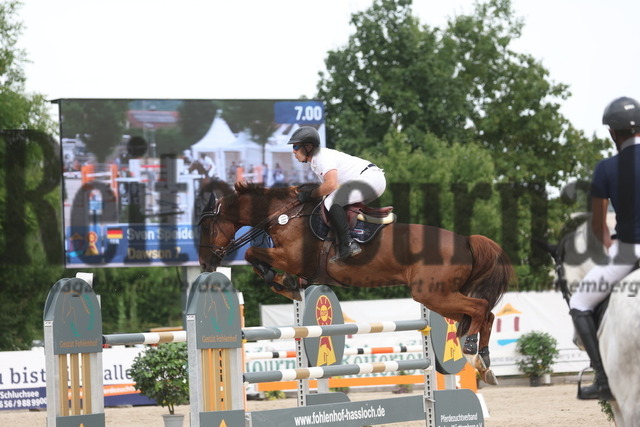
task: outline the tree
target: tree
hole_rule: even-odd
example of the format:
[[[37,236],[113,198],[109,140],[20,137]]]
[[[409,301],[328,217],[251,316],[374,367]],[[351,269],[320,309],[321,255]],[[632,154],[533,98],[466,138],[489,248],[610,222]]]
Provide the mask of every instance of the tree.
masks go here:
[[[46,112],[47,108],[45,98],[38,94],[26,94],[24,86],[25,78],[23,68],[26,54],[15,46],[23,26],[14,19],[20,5],[17,1],[0,2],[0,102],[0,158],[3,164],[0,176],[0,257],[3,261],[0,265],[0,324],[4,330],[0,337],[0,350],[29,349],[34,339],[42,336],[42,304],[50,287],[57,279],[62,269],[61,240],[59,222],[60,218],[53,206],[60,206],[59,165],[58,147],[49,135],[54,130],[54,124]]]
[[[523,21],[514,17],[510,0],[490,0],[476,3],[473,14],[452,17],[443,29],[421,25],[411,12],[411,0],[376,0],[369,9],[353,15],[351,21],[356,30],[345,47],[328,52],[318,87],[319,97],[326,101],[329,144],[352,154],[388,152],[390,140],[397,140],[392,149],[406,157],[387,166],[389,180],[404,179],[414,187],[422,186],[422,194],[413,193],[409,201],[414,210],[436,185],[451,194],[441,193],[441,215],[421,218],[431,224],[443,224],[461,232],[473,231],[492,236],[499,228],[499,240],[520,267],[525,283],[548,283],[548,260],[531,246],[532,235],[543,239],[549,231],[546,189],[560,187],[571,178],[586,178],[607,143],[595,137],[588,139],[560,113],[560,102],[570,95],[567,85],[552,82],[546,69],[532,56],[516,52],[509,47],[521,34]],[[482,184],[463,174],[452,181],[449,173],[465,164],[476,165],[476,158],[490,163],[493,174]],[[488,212],[501,212],[493,220],[485,221],[478,217],[483,210],[464,211],[464,199],[485,206]],[[454,163],[447,161],[447,155],[438,158],[440,162],[428,162],[439,142],[444,142]],[[501,216],[502,225],[494,220]],[[384,164],[383,157],[375,161]]]
[[[593,164],[607,144],[599,139],[588,140],[561,115],[559,102],[570,96],[567,85],[549,82],[549,73],[535,58],[509,49],[511,42],[520,36],[523,22],[514,18],[510,0],[494,0],[476,4],[476,11],[468,16],[463,15],[450,19],[445,29],[423,27],[411,13],[411,0],[376,0],[370,9],[354,14],[352,22],[356,29],[345,48],[328,52],[325,73],[320,73],[319,96],[327,102],[329,137],[336,146],[349,152],[359,152],[365,146],[379,146],[391,126],[407,135],[412,148],[417,148],[420,135],[429,132],[451,144],[476,141],[491,151],[495,159],[497,179],[510,182],[535,181],[558,187],[568,178],[584,172],[584,166]]]
[[[216,114],[216,112],[220,107],[217,102],[202,100],[185,100],[178,109],[180,116],[180,128],[184,141],[185,149],[190,146],[198,142],[206,133],[209,129]]]
[[[87,145],[87,150],[96,156],[99,162],[104,162],[107,158],[122,141],[126,122],[126,113],[128,109],[129,100],[67,100],[61,106],[61,114],[64,118],[61,128],[62,138],[74,138],[78,136]]]

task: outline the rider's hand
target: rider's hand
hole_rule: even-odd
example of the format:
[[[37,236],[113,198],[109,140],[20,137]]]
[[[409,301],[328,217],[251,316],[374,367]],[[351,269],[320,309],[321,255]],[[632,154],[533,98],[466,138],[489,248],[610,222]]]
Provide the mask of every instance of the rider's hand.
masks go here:
[[[301,191],[297,194],[297,198],[300,203],[304,203],[312,199],[312,191]]]

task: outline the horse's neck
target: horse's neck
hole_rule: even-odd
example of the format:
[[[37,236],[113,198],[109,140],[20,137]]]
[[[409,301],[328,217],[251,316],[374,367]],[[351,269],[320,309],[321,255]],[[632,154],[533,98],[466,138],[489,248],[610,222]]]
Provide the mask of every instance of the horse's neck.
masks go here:
[[[205,174],[204,167],[198,160],[194,160],[188,170],[190,172],[194,171],[195,170],[200,174]]]
[[[238,202],[239,208],[237,221],[239,225],[254,226],[261,226],[265,225],[275,231],[274,227],[277,228],[288,224],[291,216],[295,214],[286,208],[291,201],[283,200],[276,200],[266,195],[250,195],[241,195]],[[266,221],[269,220],[267,226]]]

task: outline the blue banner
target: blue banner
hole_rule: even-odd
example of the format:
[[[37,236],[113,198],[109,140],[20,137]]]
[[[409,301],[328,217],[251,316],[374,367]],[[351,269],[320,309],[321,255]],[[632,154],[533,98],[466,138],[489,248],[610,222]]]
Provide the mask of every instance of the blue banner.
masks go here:
[[[106,226],[67,227],[65,235],[66,246],[66,265],[70,268],[92,266],[148,266],[171,265],[198,265],[199,231],[197,226],[187,224],[179,225],[149,225],[111,224]],[[222,263],[227,265],[245,263],[244,256],[248,246],[270,247],[272,243],[266,234],[261,234],[250,243],[226,256]],[[251,227],[242,227],[236,234],[236,238],[249,231]]]

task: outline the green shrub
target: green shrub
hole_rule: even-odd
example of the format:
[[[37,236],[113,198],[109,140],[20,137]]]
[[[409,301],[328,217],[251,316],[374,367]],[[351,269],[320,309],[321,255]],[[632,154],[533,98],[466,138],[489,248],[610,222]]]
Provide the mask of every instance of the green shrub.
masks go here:
[[[520,370],[528,377],[538,377],[548,373],[552,373],[551,366],[555,357],[559,354],[557,347],[557,340],[548,333],[537,331],[531,331],[521,336],[518,341],[516,349],[522,356],[516,363]]]
[[[170,414],[174,414],[175,406],[188,403],[189,399],[188,373],[187,364],[187,348],[186,343],[166,343],[149,348],[135,358],[130,370],[130,374],[135,382],[135,389],[140,391],[144,395],[154,400],[163,407],[167,407]]]

